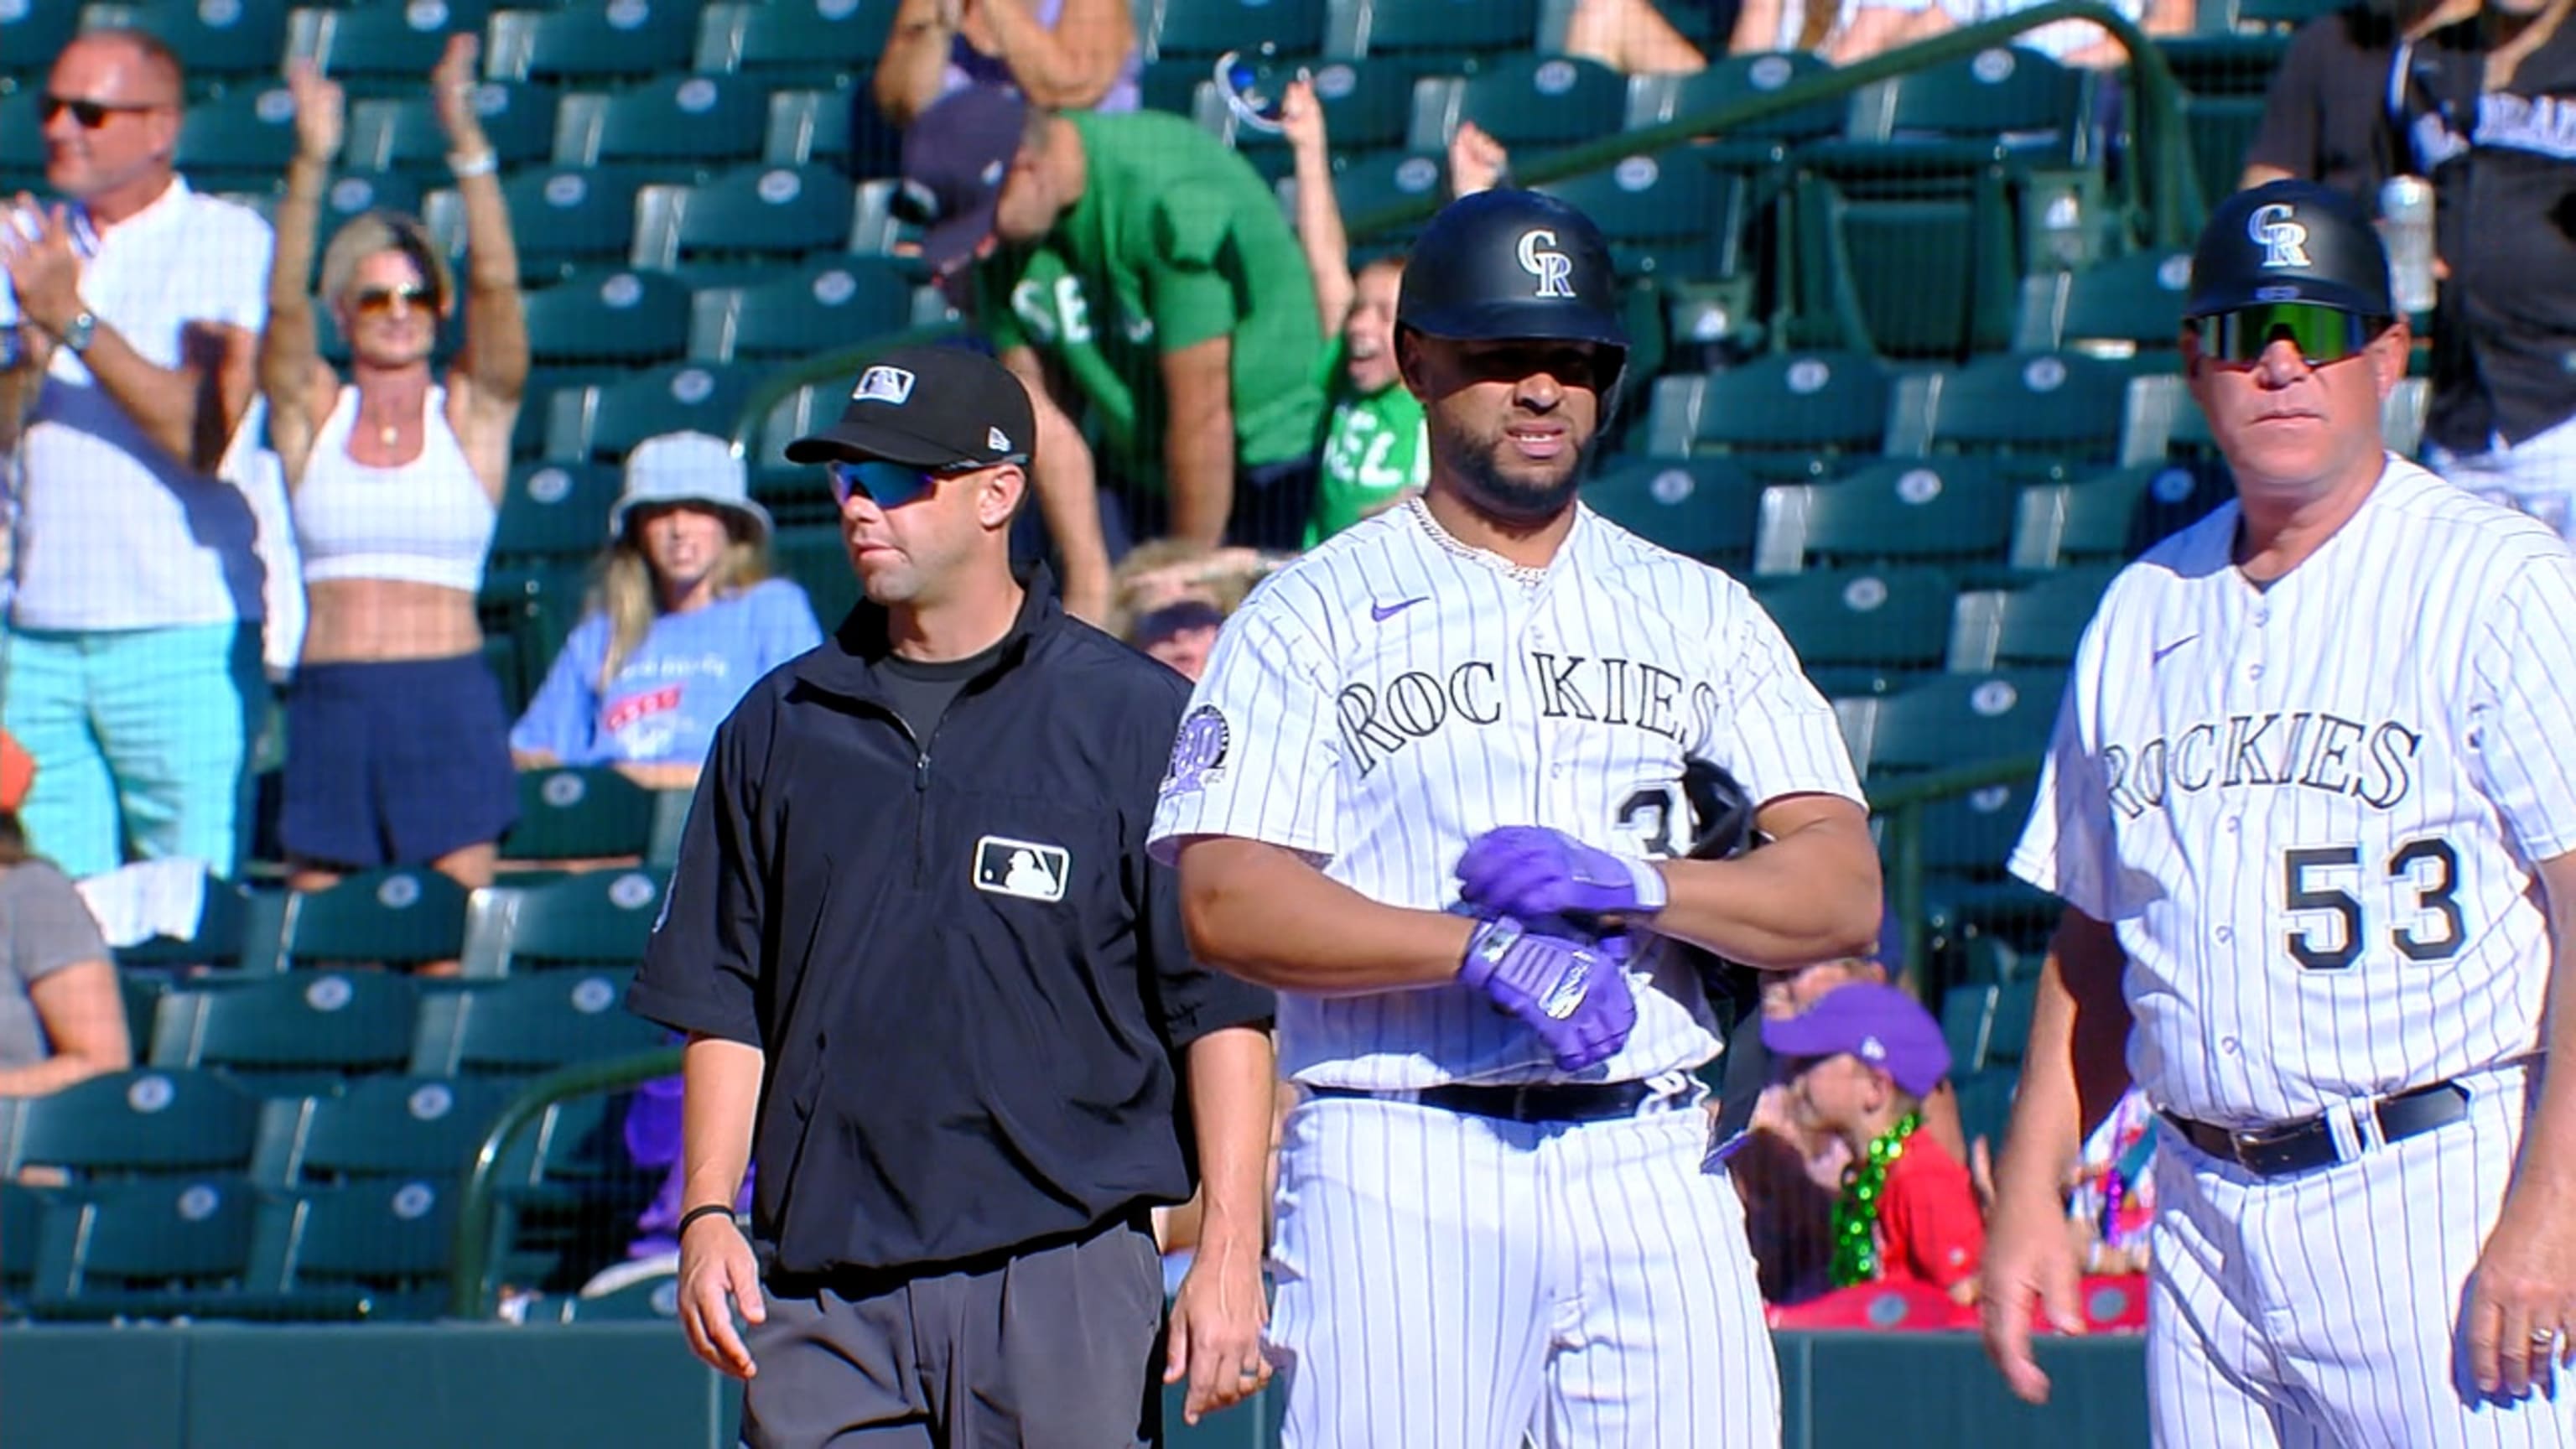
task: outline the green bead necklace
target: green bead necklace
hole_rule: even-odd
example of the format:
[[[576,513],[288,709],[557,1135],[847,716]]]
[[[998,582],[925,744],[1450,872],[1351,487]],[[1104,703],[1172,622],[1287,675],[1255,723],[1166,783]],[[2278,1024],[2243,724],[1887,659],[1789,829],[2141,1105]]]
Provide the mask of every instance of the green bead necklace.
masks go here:
[[[1833,1208],[1831,1226],[1833,1249],[1830,1278],[1837,1288],[1875,1281],[1879,1267],[1876,1228],[1882,1206],[1884,1182],[1889,1168],[1903,1153],[1905,1143],[1920,1125],[1919,1113],[1909,1113],[1870,1143],[1860,1159],[1845,1169],[1845,1182]]]

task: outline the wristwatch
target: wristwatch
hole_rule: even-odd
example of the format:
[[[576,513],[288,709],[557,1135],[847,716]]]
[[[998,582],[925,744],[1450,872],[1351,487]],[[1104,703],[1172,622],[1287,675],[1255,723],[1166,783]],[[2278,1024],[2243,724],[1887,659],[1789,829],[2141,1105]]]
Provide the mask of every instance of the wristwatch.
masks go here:
[[[83,309],[66,325],[61,335],[62,344],[75,355],[83,354],[93,342],[97,327],[97,319],[91,311]]]

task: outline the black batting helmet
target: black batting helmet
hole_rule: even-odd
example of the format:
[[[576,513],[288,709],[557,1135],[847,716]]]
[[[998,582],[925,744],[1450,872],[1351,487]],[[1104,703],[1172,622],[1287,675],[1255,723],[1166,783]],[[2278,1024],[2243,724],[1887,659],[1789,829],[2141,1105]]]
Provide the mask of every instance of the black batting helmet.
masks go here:
[[[1615,277],[1607,244],[1597,226],[1580,211],[1557,199],[1529,191],[1497,188],[1455,200],[1434,216],[1410,250],[1401,283],[1395,323],[1431,336],[1463,340],[1527,339],[1584,341],[1615,351],[1613,368],[1623,365],[1629,341],[1618,316]]]
[[[2272,302],[2307,302],[2370,317],[2393,317],[2389,261],[2378,231],[2355,201],[2338,191],[2308,181],[2285,180],[2238,192],[2219,205],[2201,234],[2194,253],[2185,317],[2196,318]]]

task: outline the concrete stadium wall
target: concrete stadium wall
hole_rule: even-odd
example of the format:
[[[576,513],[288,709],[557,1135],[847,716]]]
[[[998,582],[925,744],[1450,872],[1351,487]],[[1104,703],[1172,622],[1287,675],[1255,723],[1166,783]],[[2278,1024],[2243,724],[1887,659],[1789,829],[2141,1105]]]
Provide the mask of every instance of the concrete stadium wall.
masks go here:
[[[674,1325],[662,1323],[528,1326],[491,1325],[0,1327],[0,1443],[14,1449],[475,1449],[507,1444],[517,1449],[734,1449],[735,1387],[690,1358]],[[1779,1339],[1785,1402],[1784,1449],[1873,1449],[1895,1441],[1925,1449],[2010,1449],[2021,1446],[2145,1447],[2143,1359],[2136,1338],[2065,1341],[2044,1346],[2058,1392],[2045,1410],[2011,1401],[1967,1335],[1799,1334]],[[1275,1396],[1185,1430],[1173,1399],[1168,1449],[1272,1449],[1279,1409]]]

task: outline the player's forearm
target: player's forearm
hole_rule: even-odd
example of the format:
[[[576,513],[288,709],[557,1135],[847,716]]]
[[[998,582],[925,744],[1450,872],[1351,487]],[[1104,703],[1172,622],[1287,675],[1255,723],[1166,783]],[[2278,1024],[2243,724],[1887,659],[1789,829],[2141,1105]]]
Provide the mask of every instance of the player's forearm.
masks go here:
[[[1317,996],[1434,987],[1456,979],[1474,923],[1462,917],[1383,905],[1329,879],[1292,852],[1262,842],[1211,836],[1188,844],[1179,856],[1183,917],[1193,952],[1200,960],[1260,986]]]
[[[1201,398],[1186,417],[1180,412],[1177,399],[1166,437],[1166,474],[1169,493],[1169,533],[1174,537],[1210,548],[1222,545],[1234,493],[1234,432],[1231,402],[1220,392],[1214,399]]]
[[[1996,1170],[1996,1200],[2032,1211],[2058,1212],[2059,1187],[2066,1164],[2075,1160],[2090,1128],[2109,1114],[2128,1084],[2124,1053],[2131,1020],[2119,983],[2123,959],[2110,927],[2070,909],[2056,932],[2039,980],[2006,1144]]]
[[[1760,849],[1724,861],[1668,860],[1660,865],[1670,897],[1655,919],[1653,928],[1757,969],[1792,970],[1820,961],[1867,954],[1875,940],[1882,913],[1882,879],[1865,816],[1856,808],[1805,823]]]
[[[1254,1026],[1225,1028],[1192,1041],[1186,1050],[1188,1086],[1200,1174],[1201,1227],[1197,1241],[1202,1255],[1235,1256],[1256,1263],[1266,1248],[1267,1160],[1275,1095],[1276,1059],[1267,1034]]]
[[[683,1154],[686,1206],[735,1202],[750,1164],[758,1097],[766,1061],[757,1047],[694,1033],[683,1051]]]

